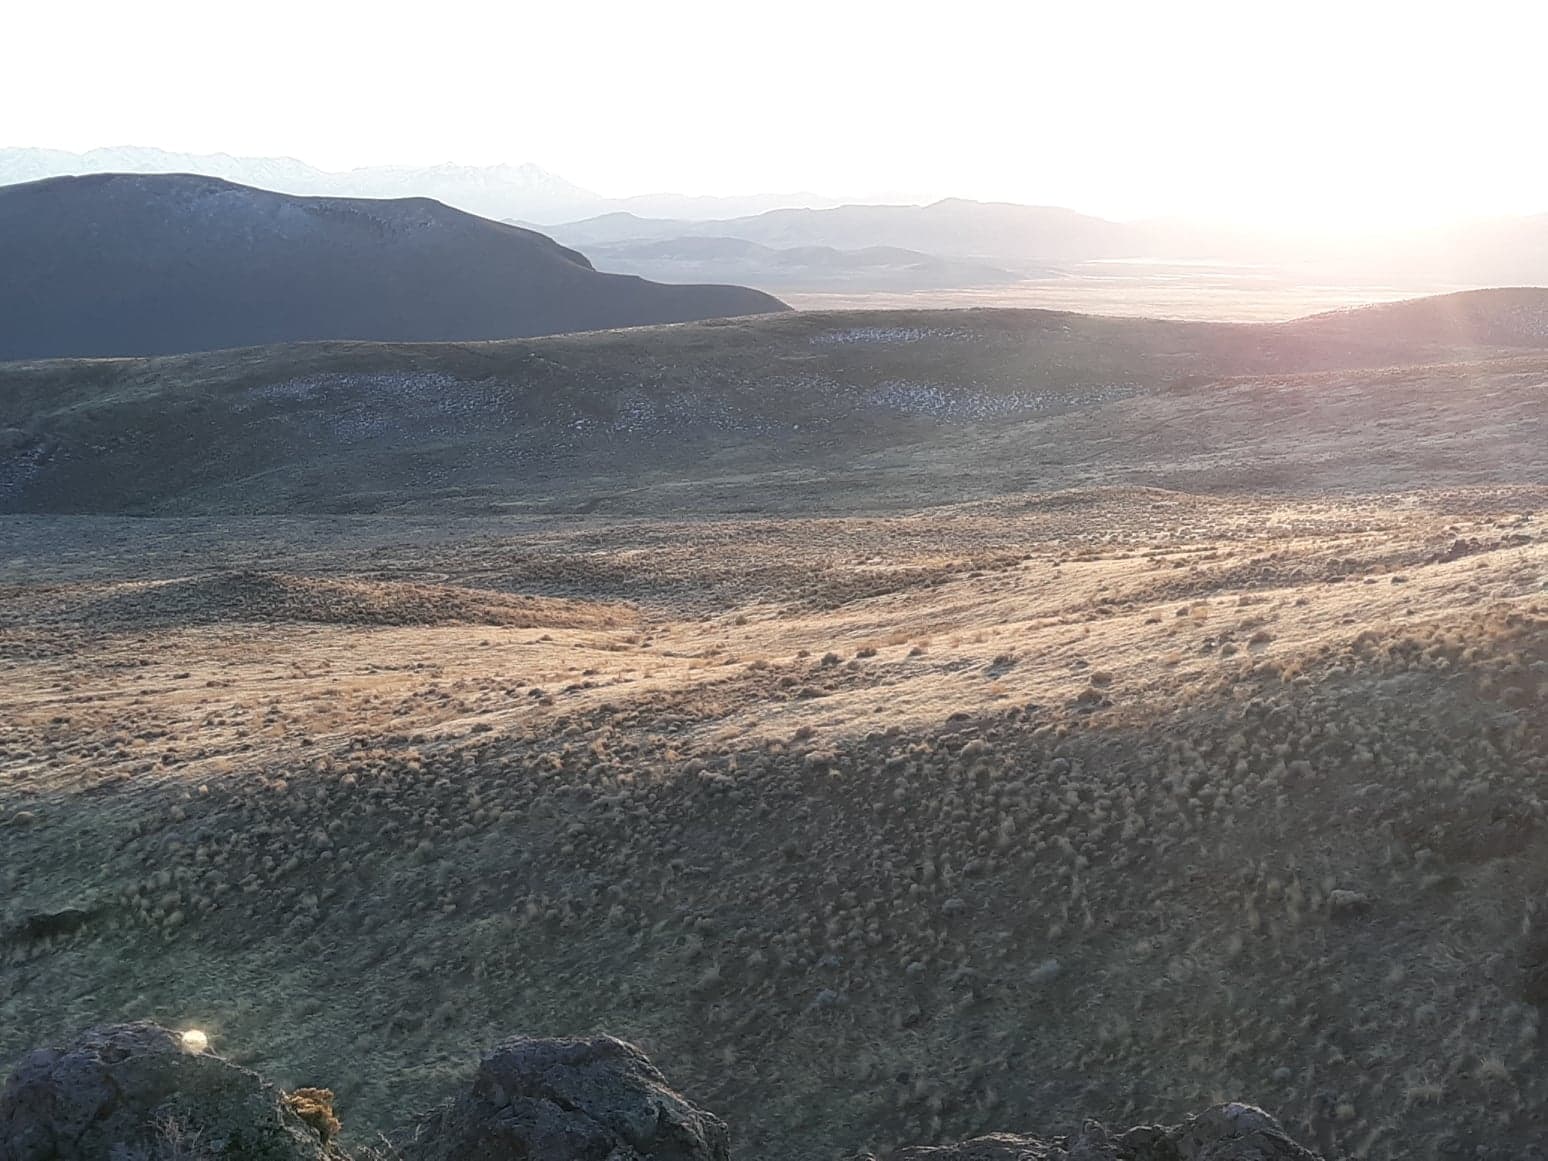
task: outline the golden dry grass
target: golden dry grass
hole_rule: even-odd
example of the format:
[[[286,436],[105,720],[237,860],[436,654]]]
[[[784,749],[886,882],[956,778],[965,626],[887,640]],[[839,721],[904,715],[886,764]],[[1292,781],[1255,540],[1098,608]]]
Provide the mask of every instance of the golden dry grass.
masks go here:
[[[21,521],[8,528],[12,559],[49,559],[50,584],[11,580],[0,641],[9,674],[0,702],[9,920],[73,905],[91,916],[79,929],[7,945],[6,1053],[108,1013],[194,1023],[285,1085],[328,1085],[355,1140],[456,1083],[476,1046],[504,1032],[610,1030],[642,1041],[685,1089],[734,1123],[747,1157],[944,1138],[995,1128],[1058,1129],[1074,1116],[1165,1117],[1221,1094],[1256,1099],[1304,1131],[1324,1089],[1351,1107],[1337,1138],[1391,1158],[1465,1127],[1478,1141],[1512,1139],[1544,1096],[1535,1011],[1517,978],[1532,967],[1540,875],[1543,665],[1548,664],[1548,546],[1523,490],[1290,501],[1106,489],[884,518],[560,524],[513,534],[473,521],[412,547],[389,525],[332,529],[326,578],[284,569],[284,599],[229,600],[231,577],[275,577],[264,547],[306,539],[284,523]],[[425,624],[295,613],[338,594],[346,608],[403,608],[392,572],[437,579]],[[444,623],[439,608],[563,609],[545,625]],[[217,546],[245,563],[202,584],[169,567]],[[112,540],[129,573],[105,578],[100,548]]]

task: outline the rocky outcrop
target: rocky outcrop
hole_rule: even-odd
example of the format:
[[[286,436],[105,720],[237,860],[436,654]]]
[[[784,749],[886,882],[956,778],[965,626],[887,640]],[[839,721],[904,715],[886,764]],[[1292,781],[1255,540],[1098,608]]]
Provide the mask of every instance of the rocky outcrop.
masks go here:
[[[1239,1102],[1214,1106],[1174,1127],[1139,1126],[1118,1134],[1091,1120],[1070,1137],[1048,1141],[999,1133],[954,1145],[904,1148],[890,1155],[887,1161],[1320,1161],[1318,1156],[1294,1142],[1273,1118],[1260,1109]]]
[[[0,1093],[0,1161],[161,1161],[172,1158],[242,1158],[246,1161],[321,1161],[344,1156],[329,1146],[312,1124],[300,1117],[284,1095],[252,1073],[215,1056],[187,1050],[182,1035],[148,1022],[90,1028],[65,1047],[34,1050],[19,1062]]]
[[[470,1090],[422,1119],[400,1144],[404,1154],[415,1161],[500,1161],[542,1157],[554,1161],[729,1161],[729,1131],[718,1118],[694,1106],[673,1090],[640,1049],[610,1036],[582,1039],[542,1039],[519,1037],[505,1041],[482,1059]]]

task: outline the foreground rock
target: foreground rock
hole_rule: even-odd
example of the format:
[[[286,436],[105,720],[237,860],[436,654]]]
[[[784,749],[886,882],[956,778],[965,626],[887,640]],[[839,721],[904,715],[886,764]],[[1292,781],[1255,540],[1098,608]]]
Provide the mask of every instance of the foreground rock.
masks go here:
[[[318,1115],[318,1089],[299,1107],[312,1115],[305,1121],[293,1100],[256,1076],[215,1056],[186,1051],[181,1035],[148,1022],[89,1028],[66,1047],[34,1050],[19,1062],[0,1093],[0,1161],[155,1161],[177,1157],[242,1158],[246,1161],[319,1161],[342,1156],[322,1138],[332,1118]]]
[[[181,1035],[148,1022],[90,1028],[67,1047],[35,1050],[19,1063],[0,1094],[0,1161],[206,1161],[346,1161],[350,1155],[332,1141],[340,1128],[328,1090],[302,1089],[284,1094],[248,1071],[188,1046]],[[729,1132],[725,1124],[676,1093],[640,1049],[610,1036],[579,1039],[510,1038],[483,1057],[469,1089],[395,1135],[396,1156],[406,1161],[730,1161]],[[1232,1103],[1213,1107],[1175,1127],[1141,1126],[1116,1134],[1091,1120],[1072,1136],[1047,1141],[1001,1133],[947,1146],[906,1147],[891,1154],[887,1161],[1322,1161],[1293,1141],[1270,1115],[1250,1105]]]
[[[673,1090],[640,1049],[610,1036],[585,1039],[542,1039],[519,1037],[507,1040],[483,1058],[470,1090],[422,1119],[400,1144],[412,1161],[500,1161],[541,1157],[547,1161],[728,1161],[730,1132],[718,1118],[694,1106]]]
[[[904,1148],[893,1153],[888,1161],[1320,1161],[1320,1157],[1294,1142],[1271,1116],[1256,1107],[1236,1102],[1212,1107],[1175,1127],[1141,1126],[1116,1134],[1090,1120],[1074,1136],[1047,1141],[999,1133],[948,1146]]]

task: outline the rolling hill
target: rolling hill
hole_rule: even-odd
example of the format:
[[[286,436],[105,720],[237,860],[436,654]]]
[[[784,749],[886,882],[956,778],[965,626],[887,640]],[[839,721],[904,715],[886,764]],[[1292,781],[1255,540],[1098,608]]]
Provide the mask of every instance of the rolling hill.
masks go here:
[[[667,286],[595,271],[585,257],[539,234],[475,217],[424,198],[383,201],[291,197],[195,175],[101,175],[53,179],[0,189],[0,313],[0,360],[61,356],[147,355],[309,340],[464,341],[694,320],[784,310],[780,301],[756,291],[734,286]]]
[[[1315,481],[1327,475],[1310,451],[1322,431],[1348,456],[1372,424],[1411,425],[1411,435],[1361,473],[1362,485],[1380,489],[1423,477],[1435,461],[1432,443],[1450,424],[1514,451],[1525,474],[1542,471],[1547,444],[1533,408],[1548,370],[1548,291],[1500,289],[1319,315],[1284,324],[1210,324],[1030,311],[805,312],[668,327],[471,344],[301,344],[164,358],[16,363],[0,370],[0,512],[141,513],[369,512],[387,510],[501,512],[602,509],[795,510],[816,500],[882,507],[903,472],[911,488],[955,496],[990,495],[1012,477],[1052,489],[1089,483],[1118,452],[1114,431],[1127,432],[1125,483],[1197,489],[1223,479]],[[1258,444],[1266,408],[1276,435],[1294,426],[1303,442]],[[1150,440],[1158,449],[1150,467],[1134,449]]]

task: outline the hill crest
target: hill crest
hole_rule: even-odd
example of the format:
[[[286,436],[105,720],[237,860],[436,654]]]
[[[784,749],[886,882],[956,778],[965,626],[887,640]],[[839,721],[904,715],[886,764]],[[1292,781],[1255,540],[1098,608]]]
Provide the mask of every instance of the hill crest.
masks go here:
[[[100,175],[54,178],[0,189],[0,311],[10,324],[0,344],[0,360],[63,356],[148,355],[311,340],[456,341],[497,339],[778,311],[785,305],[762,292],[731,286],[658,284],[627,276],[598,273],[582,254],[534,231],[477,217],[427,198],[385,200],[302,197],[269,192],[201,175]]]
[[[1111,482],[1199,490],[1238,476],[1328,479],[1317,459],[1275,468],[1283,449],[1260,444],[1264,413],[1324,436],[1345,457],[1376,415],[1388,429],[1405,406],[1414,437],[1363,463],[1362,488],[1398,487],[1424,469],[1437,425],[1479,426],[1509,399],[1529,400],[1548,365],[1548,291],[1502,291],[1445,297],[1276,324],[1213,324],[1084,315],[1056,311],[810,312],[487,343],[328,343],[279,345],[152,359],[40,361],[0,368],[0,512],[371,512],[395,507],[484,512],[586,504],[637,507],[658,483],[694,512],[800,504],[834,472],[851,481],[855,504],[874,504],[899,450],[938,466],[945,495],[985,494],[1036,457],[1039,489],[1088,486],[1114,461],[1113,431],[1165,444],[1154,466]],[[1509,420],[1510,441],[1527,476],[1544,457],[1535,429]],[[1178,408],[1193,416],[1179,431]]]

